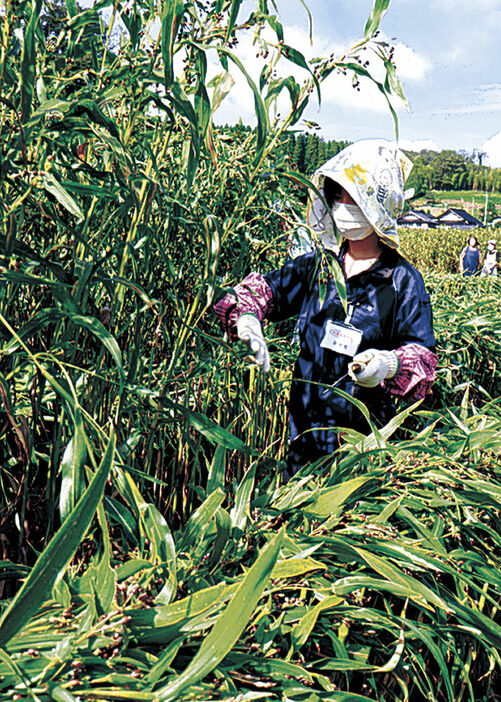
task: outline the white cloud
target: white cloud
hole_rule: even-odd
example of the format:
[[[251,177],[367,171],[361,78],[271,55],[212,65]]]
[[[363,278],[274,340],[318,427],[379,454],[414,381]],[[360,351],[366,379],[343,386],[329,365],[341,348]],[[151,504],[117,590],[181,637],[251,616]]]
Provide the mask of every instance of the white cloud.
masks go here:
[[[432,67],[430,62],[424,57],[418,54],[413,48],[401,43],[395,46],[394,57],[394,61],[397,69],[397,73],[401,80],[419,81],[423,80]]]
[[[420,152],[421,150],[425,150],[440,151],[440,149],[436,143],[436,142],[430,139],[419,139],[415,140],[401,139],[399,141],[399,145],[402,149],[416,152]]]
[[[439,6],[443,10],[447,10],[452,9],[454,13],[473,12],[495,10],[499,9],[499,0],[475,0],[475,4],[470,1],[472,0],[434,0],[434,4]]]
[[[383,111],[388,109],[385,99],[371,81],[362,78],[359,92],[352,87],[352,76],[334,72],[321,84],[322,106],[334,103],[361,109]],[[216,121],[221,122],[231,122],[241,117],[245,123],[254,124],[254,98],[245,78],[239,69],[230,60],[229,65],[231,74],[235,82],[234,87],[216,112]],[[307,28],[295,26],[285,26],[284,31],[285,42],[293,47],[299,47],[308,62],[314,57],[337,56],[343,56],[350,45],[335,45],[329,38],[319,35],[313,36],[313,45],[310,41]],[[262,33],[262,37],[270,42],[269,55],[266,60],[258,55],[260,46],[253,43],[253,36],[249,33],[241,33],[238,45],[235,52],[254,82],[258,84],[261,71],[273,53],[273,37],[270,29]],[[277,73],[283,77],[292,75],[299,84],[310,75],[306,70],[282,58],[277,67]],[[279,112],[284,116],[289,110],[288,94],[285,89],[277,102]],[[216,55],[210,57],[209,78],[222,71],[221,67],[216,65]],[[316,110],[316,92],[312,97],[309,109],[310,118],[312,109]]]
[[[433,52],[436,53],[434,59],[437,67],[444,68],[453,66],[463,66],[468,72],[472,65],[492,64],[492,67],[497,66],[496,59],[499,55],[499,32],[501,28],[501,0],[478,0],[474,3],[469,0],[436,0],[440,7],[436,13],[435,27],[442,27],[441,37],[436,30],[432,31],[435,37]]]
[[[359,90],[354,88],[352,82],[353,79],[351,74],[344,75],[337,73],[333,73],[326,79],[322,85],[322,106],[331,105],[340,105],[346,107],[350,107],[361,110],[366,110],[380,112],[388,111],[388,106],[385,98],[373,82],[366,78],[362,77],[360,79]]]
[[[501,83],[488,83],[486,84],[482,84],[475,89],[474,94],[475,103],[479,106],[487,110],[493,110],[498,111],[501,107]]]
[[[495,134],[484,142],[482,149],[487,155],[487,159],[483,163],[492,167],[501,168],[501,131]]]
[[[462,92],[462,98],[467,97],[467,104],[460,105],[456,107],[445,108],[431,112],[431,114],[442,115],[466,115],[479,113],[496,112],[501,111],[501,83],[491,83],[487,84],[482,84],[478,86]]]
[[[314,93],[304,117],[323,123],[327,117],[326,111],[342,108],[370,113],[389,114],[388,101],[374,82],[364,76],[359,77],[358,90],[353,87],[353,73],[344,74],[334,71],[321,85],[322,103],[319,111]],[[232,65],[230,60],[230,69],[235,85],[216,112],[217,123],[233,122],[240,118],[247,124],[255,124],[254,98],[245,78],[236,66]],[[313,43],[310,43],[307,27],[284,26],[284,37],[286,43],[301,50],[308,62],[313,58],[332,55],[341,58],[359,39],[353,38],[342,45],[333,42],[331,37],[318,33],[313,36]],[[431,69],[431,63],[405,43],[395,44],[394,57],[398,77],[404,82],[421,82]],[[264,64],[270,60],[274,50],[271,45],[267,60],[258,55],[260,47],[254,43],[252,33],[241,33],[235,52],[257,85]],[[385,78],[384,64],[371,49],[361,52],[361,60],[370,62],[367,67],[372,76],[382,83]],[[292,75],[299,84],[308,76],[308,72],[283,58],[277,66],[278,74],[283,76]],[[283,116],[289,112],[288,93],[284,90],[277,103],[277,110]],[[215,54],[210,58],[209,77],[222,71]],[[392,104],[397,112],[405,110],[404,105],[398,97],[392,96]],[[272,44],[275,37],[268,28],[261,36]],[[381,40],[388,40],[382,33]]]
[[[436,61],[437,65],[442,65],[450,67],[450,66],[463,63],[467,60],[469,60],[469,52],[465,51],[465,43],[461,41],[447,47],[437,54]]]

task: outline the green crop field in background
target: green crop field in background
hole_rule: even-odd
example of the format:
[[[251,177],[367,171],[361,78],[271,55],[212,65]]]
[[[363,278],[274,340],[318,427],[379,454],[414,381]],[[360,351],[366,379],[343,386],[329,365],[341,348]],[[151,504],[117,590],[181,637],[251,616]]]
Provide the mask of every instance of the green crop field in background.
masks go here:
[[[421,271],[425,271],[441,273],[457,273],[459,269],[459,262],[460,254],[472,233],[477,238],[482,255],[486,252],[487,240],[499,238],[498,248],[501,246],[501,239],[498,229],[493,227],[479,228],[469,231],[448,227],[441,227],[434,229],[426,229],[401,227],[399,231],[401,252]]]
[[[436,213],[441,206],[444,209],[451,207],[463,209],[475,216],[483,222],[484,212],[486,204],[486,193],[483,191],[463,190],[443,191],[432,190],[425,196],[413,199],[410,205],[414,208],[428,210],[431,208]],[[501,216],[501,193],[495,192],[487,192],[487,206],[495,207],[497,216]],[[488,216],[487,222],[491,221],[491,216]]]

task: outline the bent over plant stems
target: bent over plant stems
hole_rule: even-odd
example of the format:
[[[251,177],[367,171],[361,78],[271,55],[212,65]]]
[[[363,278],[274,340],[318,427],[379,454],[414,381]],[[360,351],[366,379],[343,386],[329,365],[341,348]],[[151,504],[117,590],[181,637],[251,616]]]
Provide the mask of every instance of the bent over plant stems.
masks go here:
[[[249,367],[244,348],[228,346],[207,312],[215,297],[254,267],[264,270],[277,266],[286,254],[286,229],[300,223],[310,181],[290,171],[289,130],[301,128],[311,96],[319,97],[323,79],[336,70],[372,80],[364,63],[370,51],[383,64],[387,77],[376,85],[386,96],[403,96],[387,46],[376,34],[389,0],[375,0],[359,41],[343,55],[309,61],[289,40],[274,1],[256,0],[96,2],[93,6],[35,0],[5,1],[0,19],[0,215],[0,514],[1,532],[0,696],[5,699],[76,700],[262,699],[267,700],[492,700],[499,684],[500,523],[499,406],[499,289],[494,281],[465,282],[452,275],[428,280],[435,306],[441,363],[435,396],[417,408],[402,408],[396,419],[367,438],[352,434],[339,454],[281,486],[278,480],[286,445],[286,399],[294,353],[287,326],[267,329],[275,364],[268,379]],[[255,108],[255,128],[216,126],[218,107],[229,93],[247,89]],[[262,64],[258,78],[242,60],[242,42],[253,42]],[[418,242],[403,238],[413,256],[431,259]],[[275,200],[291,203],[285,214],[271,208]],[[462,305],[448,306],[446,292]],[[446,249],[438,238],[433,251]]]
[[[231,650],[242,634],[260,599],[271,574],[279,553],[283,537],[283,529],[266,547],[252,566],[208,636],[204,640],[199,650],[189,665],[175,681],[157,692],[159,702],[168,702],[176,699],[181,692],[201,679],[215,668]]]

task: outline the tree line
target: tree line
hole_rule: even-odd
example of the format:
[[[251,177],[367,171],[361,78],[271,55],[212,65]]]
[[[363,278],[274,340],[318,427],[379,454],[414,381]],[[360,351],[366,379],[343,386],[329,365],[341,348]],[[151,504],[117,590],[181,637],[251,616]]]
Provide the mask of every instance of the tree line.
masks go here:
[[[470,153],[463,151],[445,150],[438,152],[430,150],[422,150],[418,152],[406,152],[415,164],[407,182],[409,187],[414,187],[417,195],[424,195],[431,190],[444,190],[448,191],[471,190],[501,193],[501,169],[488,167],[482,164],[484,153],[476,151]]]
[[[293,133],[289,133],[287,137],[287,151],[292,169],[307,175],[312,175],[321,165],[334,156],[340,151],[349,145],[349,141],[326,140],[314,134],[309,133],[305,134],[301,133],[297,134]]]
[[[406,186],[415,188],[416,196],[426,195],[428,191],[437,190],[453,191],[458,190],[475,190],[501,193],[501,168],[491,168],[482,164],[484,153],[474,150],[471,154],[465,151],[443,150],[438,152],[432,150],[410,151],[404,150],[414,164]],[[346,141],[325,140],[314,134],[289,134],[287,148],[292,168],[310,176],[320,165],[333,156],[350,143]]]
[[[477,149],[472,152],[449,150],[436,151],[430,150],[413,151],[403,150],[413,162],[414,166],[407,182],[407,187],[414,187],[416,196],[422,196],[433,190],[457,191],[466,190],[501,193],[501,168],[491,168],[482,164],[485,154]],[[289,168],[310,177],[321,165],[352,142],[345,140],[326,140],[314,133],[288,132],[277,149],[277,159],[287,157]],[[235,135],[239,132],[248,132],[252,128],[241,123],[237,125],[224,125],[223,129]]]

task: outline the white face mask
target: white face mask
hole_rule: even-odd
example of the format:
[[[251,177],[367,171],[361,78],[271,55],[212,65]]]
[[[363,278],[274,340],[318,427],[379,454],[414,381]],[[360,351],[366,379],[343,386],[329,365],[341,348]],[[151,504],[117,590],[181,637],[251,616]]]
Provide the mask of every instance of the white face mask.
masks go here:
[[[353,204],[336,203],[331,207],[332,216],[341,235],[347,239],[352,241],[366,239],[374,230],[374,228],[364,215],[359,207]]]

